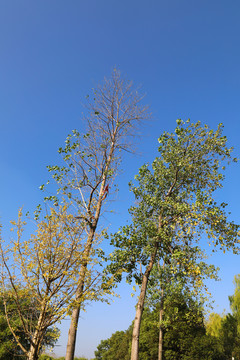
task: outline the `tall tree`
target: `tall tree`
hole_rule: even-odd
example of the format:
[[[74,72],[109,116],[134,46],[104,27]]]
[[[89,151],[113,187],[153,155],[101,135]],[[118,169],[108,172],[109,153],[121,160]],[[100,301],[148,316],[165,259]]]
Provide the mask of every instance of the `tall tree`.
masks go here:
[[[225,360],[219,343],[213,338],[206,335],[206,330],[204,324],[204,320],[202,310],[202,304],[198,302],[190,297],[187,298],[185,294],[177,293],[179,294],[173,294],[171,302],[171,295],[169,298],[168,307],[166,310],[166,314],[169,319],[167,327],[164,336],[164,360],[189,360],[193,359],[200,360]]]
[[[75,306],[72,312],[67,345],[66,360],[73,360],[79,316],[81,308],[89,257],[104,205],[112,191],[113,181],[117,174],[123,150],[129,151],[130,139],[136,132],[136,125],[141,120],[146,120],[148,116],[147,108],[141,105],[142,97],[134,90],[131,82],[122,80],[119,72],[114,70],[110,79],[105,79],[104,84],[94,89],[94,100],[89,102],[87,115],[84,119],[86,126],[86,133],[82,136],[77,130],[67,137],[65,148],[59,148],[65,162],[64,166],[49,166],[49,171],[53,173],[53,177],[59,185],[58,192],[62,194],[64,200],[72,205],[72,213],[85,224],[84,228],[86,239],[83,254],[85,261],[80,267],[78,287],[75,296]],[[53,196],[47,198],[54,200],[57,204],[57,198]]]
[[[169,294],[168,301],[168,307],[166,307],[166,316],[169,320],[166,324],[166,330],[164,334],[164,360],[226,360],[221,348],[220,342],[213,337],[206,335],[206,331],[203,319],[202,306],[192,298],[180,293]],[[159,308],[151,309],[146,306],[144,310],[141,325],[141,333],[139,345],[139,360],[158,360],[158,324]],[[109,339],[101,341],[95,352],[95,360],[129,360],[130,356],[130,352],[132,325],[125,331],[116,331]]]
[[[77,227],[75,219],[70,213],[69,215],[65,206],[49,210],[49,214],[37,222],[36,232],[26,239],[22,239],[25,223],[20,209],[18,222],[12,222],[17,231],[17,239],[12,241],[12,245],[6,248],[1,240],[0,247],[3,270],[1,274],[1,296],[4,305],[6,321],[14,339],[23,354],[30,360],[37,360],[45,337],[49,328],[64,317],[70,310],[72,306],[72,299],[78,284],[77,274],[80,267],[85,260],[83,256],[81,237],[83,230],[80,223]],[[92,299],[93,287],[95,298],[97,290],[103,291],[97,275],[90,272],[86,276],[86,284],[85,291],[82,295],[83,299]],[[25,337],[19,337],[16,325],[16,316],[18,319]],[[25,299],[32,304],[32,312],[26,312]],[[15,315],[12,317],[12,302],[15,307]],[[11,301],[8,300],[11,293]]]
[[[168,326],[170,320],[170,324],[174,317],[169,310],[171,307],[171,302],[174,302],[174,297],[179,298],[180,294],[187,304],[188,299],[194,300],[198,304],[204,304],[206,297],[204,282],[205,278],[217,278],[215,266],[207,264],[204,260],[204,254],[198,246],[190,247],[183,244],[183,246],[175,246],[173,252],[166,253],[161,263],[154,264],[149,280],[145,303],[146,302],[149,306],[159,310],[159,335],[158,360],[162,360],[164,358],[163,353],[163,345],[164,333]],[[193,321],[193,315],[190,320]],[[184,313],[187,317],[187,312]]]
[[[113,268],[117,274],[117,269],[128,272],[128,280],[134,277],[141,286],[140,294],[137,305],[133,331],[131,360],[138,360],[139,335],[141,320],[148,282],[154,264],[158,261],[163,259],[166,253],[171,252],[177,244],[186,244],[187,247],[191,247],[203,237],[204,232],[214,246],[224,250],[237,247],[237,243],[239,226],[227,220],[224,203],[218,205],[214,199],[213,195],[216,190],[222,187],[223,173],[226,163],[237,160],[231,156],[232,149],[227,147],[227,139],[222,134],[223,125],[219,125],[216,131],[210,130],[207,125],[201,126],[200,122],[190,124],[189,120],[185,123],[179,119],[174,133],[170,134],[166,132],[158,139],[160,145],[158,149],[160,155],[152,162],[152,169],[147,165],[142,166],[136,178],[138,185],[130,185],[135,196],[137,205],[130,208],[130,213],[132,217],[132,224],[123,227],[113,238],[112,242],[118,249],[112,254]],[[140,261],[142,270],[138,266]]]

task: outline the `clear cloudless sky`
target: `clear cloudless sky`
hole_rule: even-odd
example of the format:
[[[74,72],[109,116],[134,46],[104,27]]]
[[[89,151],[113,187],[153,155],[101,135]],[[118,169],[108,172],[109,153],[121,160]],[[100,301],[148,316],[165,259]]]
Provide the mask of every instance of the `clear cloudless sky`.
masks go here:
[[[127,210],[130,204],[128,184],[143,163],[152,161],[157,154],[157,138],[164,130],[173,131],[177,118],[199,120],[214,128],[222,121],[230,145],[235,147],[235,155],[239,157],[240,105],[240,4],[238,0],[204,0],[200,1],[188,0],[69,0],[1,0],[0,5],[0,159],[1,174],[0,181],[0,215],[4,230],[4,236],[9,239],[9,220],[16,218],[19,206],[32,212],[43,197],[38,187],[48,179],[46,165],[57,163],[59,159],[57,149],[62,146],[67,135],[73,129],[82,129],[81,120],[85,95],[116,67],[137,85],[141,85],[145,96],[144,102],[150,105],[154,120],[142,127],[143,134],[138,147],[138,155],[126,157],[122,165],[122,172],[118,179],[119,195],[111,205],[115,211],[115,215],[105,215],[106,222],[112,231],[125,222],[128,217]],[[94,356],[94,351],[101,339],[106,339],[117,330],[125,330],[133,320],[136,298],[131,299],[129,287],[123,284],[118,288],[122,299],[116,299],[113,305],[91,304],[81,316],[77,344],[76,355]],[[219,253],[211,257],[210,261],[220,267],[221,282],[209,282],[209,287],[215,301],[215,310],[220,312],[228,308],[228,295],[233,293],[232,277],[239,272],[239,256]],[[239,222],[239,189],[240,167],[236,163],[227,171],[224,187],[217,195],[218,200],[228,202],[232,220]],[[54,353],[64,356],[69,322],[64,319],[60,327],[62,334]]]

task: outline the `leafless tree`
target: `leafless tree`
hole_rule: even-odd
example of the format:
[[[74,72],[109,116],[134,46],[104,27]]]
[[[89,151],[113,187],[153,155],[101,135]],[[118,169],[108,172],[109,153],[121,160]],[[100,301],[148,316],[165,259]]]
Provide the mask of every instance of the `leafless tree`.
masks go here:
[[[135,136],[138,123],[149,118],[148,107],[142,105],[142,97],[133,87],[132,82],[121,79],[119,71],[114,70],[110,78],[105,80],[102,86],[98,86],[93,92],[94,100],[88,102],[88,115],[84,118],[87,132],[82,136],[77,130],[67,137],[65,148],[58,149],[66,162],[64,167],[50,166],[49,170],[53,172],[53,176],[59,184],[59,191],[76,210],[76,219],[84,222],[86,238],[83,254],[85,261],[81,266],[79,273],[79,280],[75,298],[75,306],[72,312],[66,355],[66,360],[73,360],[74,356],[77,329],[88,265],[89,256],[96,233],[100,217],[103,212],[103,206],[108,200],[114,180],[117,175],[123,151],[131,151],[131,137]]]

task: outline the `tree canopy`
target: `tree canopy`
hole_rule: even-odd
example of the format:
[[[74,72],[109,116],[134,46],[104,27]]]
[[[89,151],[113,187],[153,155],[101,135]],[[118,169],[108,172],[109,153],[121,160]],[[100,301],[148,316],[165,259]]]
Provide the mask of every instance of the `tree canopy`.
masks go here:
[[[207,333],[208,335],[212,336],[216,339],[222,344],[223,352],[226,358],[234,357],[237,360],[240,356],[240,331],[239,333],[240,325],[239,309],[240,280],[240,276],[239,274],[234,277],[234,281],[235,289],[233,295],[229,296],[230,306],[232,313],[223,314],[211,313],[206,323]]]
[[[16,230],[16,238],[12,240],[11,247],[5,247],[2,240],[0,246],[3,270],[1,274],[1,296],[4,306],[5,314],[9,328],[15,340],[22,352],[29,360],[36,360],[38,356],[48,329],[62,319],[69,311],[72,305],[72,297],[76,290],[78,282],[77,273],[84,260],[82,249],[81,237],[82,229],[76,226],[74,217],[67,213],[67,207],[51,208],[49,213],[36,223],[36,232],[24,240],[23,233],[26,223],[20,209],[18,220],[11,223]],[[87,273],[85,292],[82,297],[92,299],[91,285],[95,287],[94,297],[100,287],[102,293],[101,285],[98,284],[98,274],[94,274]],[[15,324],[15,317],[12,317],[11,306],[9,299],[9,293],[15,306],[16,317],[18,317],[24,337],[19,337]],[[27,313],[25,305],[26,298],[35,313]]]
[[[171,257],[171,265],[178,263],[183,272],[195,273],[197,281],[202,281],[199,276],[201,271],[198,265],[192,262],[188,255],[189,249],[193,249],[204,236],[214,247],[224,251],[231,249],[238,252],[239,246],[239,225],[229,220],[226,211],[226,203],[217,203],[214,197],[215,191],[222,187],[226,165],[238,159],[232,157],[232,148],[227,147],[227,137],[222,135],[223,127],[221,123],[215,132],[206,125],[202,126],[200,122],[192,123],[188,120],[184,122],[178,118],[175,133],[164,132],[159,138],[159,156],[153,161],[151,167],[148,163],[142,166],[130,187],[135,196],[135,205],[129,209],[132,219],[131,224],[122,227],[112,238],[112,243],[117,249],[113,251],[111,269],[120,281],[122,272],[126,272],[128,281],[134,279],[141,287],[133,330],[132,353],[131,360],[138,360],[138,344],[141,319],[148,283],[153,267],[156,262],[163,264],[167,257]]]
[[[200,360],[227,360],[224,356],[220,342],[212,336],[206,335],[206,332],[201,305],[190,299],[186,302],[186,297],[180,294],[177,296],[170,296],[168,303],[169,305],[166,311],[166,316],[172,320],[168,322],[164,336],[164,344],[163,348],[164,352],[163,360],[189,360],[193,359]],[[158,360],[158,344],[159,322],[159,308],[151,309],[145,307],[141,324],[139,346],[139,360]],[[133,324],[125,331],[117,331],[108,340],[102,340],[95,352],[95,360],[129,360],[130,358],[132,332]]]
[[[11,331],[8,325],[5,313],[5,309],[3,300],[1,297],[0,302],[0,360],[16,360],[20,358],[25,359],[27,358],[17,344]],[[8,314],[11,322],[11,326],[13,327],[16,334],[20,341],[26,349],[30,349],[30,343],[28,338],[27,338],[17,310],[13,295],[9,289],[4,296],[7,301],[8,305]],[[25,318],[31,318],[31,321],[36,324],[38,316],[38,311],[36,307],[36,300],[27,296],[23,290],[22,294],[23,296],[19,298],[21,309],[22,307],[22,313]],[[59,335],[59,330],[56,328],[48,328],[45,334],[41,345],[40,352],[46,347],[50,346],[51,348],[56,343]]]

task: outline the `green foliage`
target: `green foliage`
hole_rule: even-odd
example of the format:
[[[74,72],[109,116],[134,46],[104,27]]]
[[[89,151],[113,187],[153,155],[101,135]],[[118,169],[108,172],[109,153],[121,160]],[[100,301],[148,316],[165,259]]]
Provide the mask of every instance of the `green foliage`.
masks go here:
[[[175,296],[169,303],[167,311],[169,317],[174,312],[177,314],[168,325],[164,337],[164,360],[226,360],[222,352],[221,346],[218,340],[211,336],[207,336],[203,320],[203,315],[201,311],[201,306],[189,298],[187,303],[184,297],[180,295],[176,298]],[[159,309],[150,310],[149,308],[145,308],[141,325],[139,352],[139,360],[158,360],[158,355],[159,318]],[[132,328],[132,324],[128,330],[114,333],[109,339],[101,341],[95,353],[95,360],[130,360],[130,349]],[[121,349],[121,353],[117,352]]]
[[[224,349],[224,353],[228,359],[232,357],[230,356],[234,356],[237,360],[240,356],[240,338],[238,334],[238,329],[237,331],[239,324],[237,319],[234,315],[230,314],[227,314],[222,320],[220,332],[219,337],[220,340]]]
[[[230,306],[233,314],[236,318],[238,322],[238,328],[237,330],[240,337],[240,274],[239,274],[234,277],[234,281],[235,289],[234,294],[231,296],[229,296]]]
[[[201,306],[191,299],[188,299],[187,304],[184,296],[179,295],[178,298],[174,297],[173,301],[169,305],[166,312],[167,312],[168,317],[175,312],[176,314],[173,318],[164,332],[164,346],[163,348],[165,360],[187,360],[194,359],[198,360],[209,359],[216,359],[220,360],[221,351],[216,351],[219,344],[210,337],[206,336],[206,332],[203,321],[203,316]],[[215,356],[217,352],[218,357]]]
[[[207,334],[208,334],[214,337],[219,338],[222,325],[222,316],[216,313],[211,313],[209,316],[207,323]]]
[[[159,281],[150,275],[154,265],[158,262],[161,274],[161,282],[160,286],[162,290],[166,288],[164,281],[164,264],[168,263],[168,275],[171,274],[171,282],[190,282],[189,287],[197,293],[202,288],[204,279],[208,277],[215,278],[215,270],[212,266],[208,266],[203,260],[204,255],[197,244],[204,235],[209,239],[209,243],[224,251],[231,248],[234,252],[239,250],[239,225],[229,222],[225,210],[227,203],[218,204],[215,200],[213,195],[216,190],[222,187],[225,165],[237,159],[231,157],[232,148],[227,148],[227,138],[221,134],[223,127],[220,123],[216,131],[210,130],[207,125],[201,126],[201,122],[192,123],[178,119],[176,128],[173,134],[165,132],[159,138],[159,155],[152,163],[151,167],[147,164],[143,165],[135,177],[136,183],[130,183],[130,189],[135,195],[135,205],[131,207],[129,211],[132,217],[132,223],[123,227],[113,236],[111,242],[116,248],[111,256],[112,262],[108,269],[115,275],[117,281],[121,280],[123,271],[127,273],[127,282],[134,281],[141,286],[141,295],[138,301],[138,309],[142,309],[148,281]],[[137,314],[134,329],[133,351],[135,355],[138,350],[138,332],[141,315]]]
[[[65,360],[65,357],[54,358],[48,355],[44,354],[42,354],[41,356],[40,354],[39,360]],[[87,358],[83,357],[74,357],[74,360],[88,360]]]
[[[65,357],[61,357],[57,358],[49,356],[50,355],[43,354],[41,356],[40,354],[39,360],[65,360]],[[88,360],[87,358],[83,357],[74,357],[74,360]]]
[[[71,301],[72,297],[76,290],[78,283],[77,277],[80,265],[85,261],[80,240],[82,230],[80,227],[76,228],[74,217],[67,213],[67,207],[58,207],[50,210],[42,220],[36,223],[36,231],[30,237],[23,239],[23,231],[26,223],[23,218],[21,209],[19,212],[19,217],[17,222],[12,222],[17,234],[11,242],[11,246],[6,247],[1,239],[0,244],[0,249],[3,265],[1,276],[2,293],[1,293],[9,320],[9,326],[13,335],[21,350],[26,355],[32,351],[40,352],[42,340],[48,332],[48,329],[62,319],[68,312],[72,305]],[[19,320],[24,331],[24,335],[23,339],[18,336],[14,325],[14,320],[11,314],[11,304],[6,296],[8,289],[11,296],[12,300],[16,305],[16,315]],[[100,288],[97,277],[91,279],[87,276],[86,284],[91,284],[98,289]],[[34,311],[34,315],[30,312],[28,317],[24,302],[28,298]],[[83,297],[93,298],[87,287]],[[57,331],[54,336],[58,336]]]
[[[159,156],[153,162],[151,167],[147,164],[141,167],[138,174],[135,178],[138,184],[130,183],[130,190],[134,193],[137,205],[130,208],[130,213],[132,217],[132,224],[124,226],[112,238],[112,244],[118,248],[112,255],[114,273],[120,267],[128,273],[128,280],[135,278],[136,282],[141,282],[141,274],[137,266],[140,261],[144,267],[148,262],[154,248],[158,249],[157,258],[162,258],[167,254],[176,250],[174,256],[184,261],[185,249],[198,241],[205,232],[211,244],[224,250],[231,248],[237,251],[238,245],[238,234],[239,226],[227,220],[227,215],[225,211],[226,203],[217,204],[213,197],[214,191],[222,187],[222,182],[224,178],[223,172],[226,164],[232,160],[231,153],[232,149],[226,146],[227,139],[222,134],[222,124],[220,124],[215,132],[206,125],[202,127],[199,121],[195,124],[178,120],[178,126],[173,134],[165,132],[159,139]]]
[[[41,356],[40,354],[39,360],[54,360],[54,358],[48,355],[44,354],[42,354]]]
[[[7,320],[5,314],[3,299],[1,297],[0,304],[0,360],[16,360],[20,358],[25,359],[26,357],[19,348],[16,343],[7,323]],[[25,335],[25,331],[24,330],[16,309],[16,305],[10,291],[6,295],[5,293],[5,298],[7,298],[8,306],[8,311],[11,323],[14,329],[16,334],[19,338],[22,344],[29,350],[29,342]],[[34,299],[27,296],[22,296],[24,297],[19,298],[19,304],[23,310],[23,315],[26,319],[27,317],[32,319],[33,326],[37,319],[37,311],[36,311]],[[54,346],[57,340],[59,333],[58,329],[49,328],[46,333],[43,340],[42,347],[43,348],[46,346]]]
[[[131,336],[131,330],[129,329],[126,331],[118,331],[113,334],[110,338],[106,340],[102,340],[100,344],[98,346],[96,351],[95,352],[95,360],[128,360],[130,355],[129,351],[129,347]]]
[[[240,359],[240,335],[239,331],[240,327],[239,301],[240,285],[240,276],[239,274],[234,277],[235,290],[233,295],[229,296],[230,306],[232,311],[232,315],[231,313],[221,315],[214,313],[210,314],[209,318],[206,324],[207,333],[219,341],[222,345],[224,354],[226,359],[233,357],[236,359]]]
[[[222,353],[224,354],[224,359],[230,359],[233,355],[237,360],[240,356],[240,338],[237,331],[238,327],[238,322],[237,318],[233,315],[229,313],[225,315],[220,316],[219,314],[211,313],[206,324],[207,332],[208,335],[215,339],[215,341],[221,344]]]

